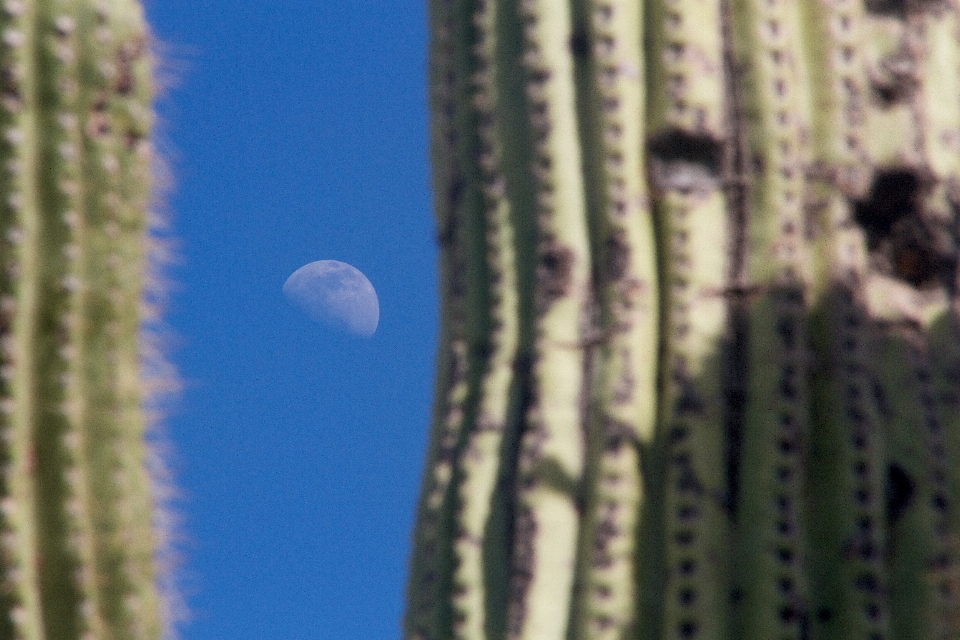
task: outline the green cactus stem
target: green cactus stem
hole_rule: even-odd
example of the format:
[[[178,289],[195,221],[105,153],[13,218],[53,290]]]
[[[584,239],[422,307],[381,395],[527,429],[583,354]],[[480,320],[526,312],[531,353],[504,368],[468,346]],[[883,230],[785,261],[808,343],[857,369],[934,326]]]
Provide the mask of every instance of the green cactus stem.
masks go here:
[[[430,86],[442,312],[435,415],[414,542],[405,630],[408,640],[940,639],[957,633],[960,450],[960,5],[931,0],[431,0]]]
[[[4,0],[0,5],[0,352],[0,545],[3,569],[0,593],[0,638],[39,640],[160,638],[164,630],[155,568],[157,541],[153,528],[154,500],[148,473],[140,338],[147,259],[147,215],[151,186],[152,69],[142,8],[133,0]]]

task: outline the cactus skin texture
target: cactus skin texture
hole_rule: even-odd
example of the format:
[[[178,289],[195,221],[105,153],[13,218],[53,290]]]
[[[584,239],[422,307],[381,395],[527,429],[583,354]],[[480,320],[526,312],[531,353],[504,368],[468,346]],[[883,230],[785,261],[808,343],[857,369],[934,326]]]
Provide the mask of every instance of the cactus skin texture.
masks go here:
[[[151,189],[152,67],[142,9],[134,0],[3,0],[0,4],[0,354],[0,558],[0,638],[23,640],[159,639],[164,634],[158,590],[153,490],[147,464],[145,394],[142,379],[141,325],[145,318],[143,299],[149,247],[147,213]]]
[[[435,204],[440,250],[442,320],[434,419],[414,540],[405,628],[407,640],[729,639],[922,640],[956,637],[960,476],[960,293],[957,276],[960,229],[960,4],[953,0],[430,0],[430,73]]]

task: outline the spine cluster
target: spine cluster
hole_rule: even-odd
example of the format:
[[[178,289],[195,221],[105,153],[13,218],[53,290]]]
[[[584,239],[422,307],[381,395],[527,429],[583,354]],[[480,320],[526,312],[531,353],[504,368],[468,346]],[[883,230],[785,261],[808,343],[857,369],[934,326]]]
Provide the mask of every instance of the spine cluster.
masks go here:
[[[443,313],[434,422],[415,536],[405,635],[409,640],[720,639],[941,639],[958,632],[960,436],[960,5],[948,0],[432,0],[430,72],[434,167]]]

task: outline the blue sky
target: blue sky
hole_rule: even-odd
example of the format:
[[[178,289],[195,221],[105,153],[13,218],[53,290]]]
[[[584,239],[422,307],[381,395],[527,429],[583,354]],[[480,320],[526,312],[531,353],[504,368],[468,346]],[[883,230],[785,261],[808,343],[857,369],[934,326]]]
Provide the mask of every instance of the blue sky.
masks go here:
[[[185,386],[165,426],[177,454],[171,459],[183,497],[178,505],[187,539],[182,581],[193,620],[182,628],[183,640],[394,638],[398,637],[411,527],[419,483],[431,397],[437,316],[434,228],[430,207],[425,81],[426,3],[403,0],[282,0],[147,0],[147,14],[178,83],[160,99],[161,145],[173,170],[174,188],[167,198],[182,261],[168,272],[176,287],[166,321],[177,340],[171,355]],[[379,294],[380,326],[369,340],[335,333],[288,305],[280,290],[287,277],[300,266],[318,259],[341,260],[363,270]]]

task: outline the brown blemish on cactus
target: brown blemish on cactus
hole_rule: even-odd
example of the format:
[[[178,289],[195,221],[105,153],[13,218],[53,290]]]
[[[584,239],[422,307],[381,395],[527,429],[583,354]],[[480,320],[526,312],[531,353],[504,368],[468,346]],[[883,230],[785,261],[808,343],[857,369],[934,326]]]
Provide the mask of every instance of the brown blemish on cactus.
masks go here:
[[[911,57],[905,51],[883,59],[870,73],[870,79],[873,98],[877,104],[883,108],[889,108],[897,104],[902,104],[907,102],[919,87],[919,82],[916,76],[916,66]]]
[[[513,565],[510,586],[510,593],[507,624],[509,637],[518,637],[522,632],[527,613],[527,598],[533,577],[533,569],[536,551],[534,547],[537,526],[529,509],[525,508],[519,508],[516,513],[514,524],[514,544]]]
[[[617,228],[608,236],[605,244],[606,254],[606,275],[610,280],[617,281],[622,279],[630,265],[630,247],[625,238],[626,235],[623,229]]]
[[[536,271],[539,297],[538,304],[540,313],[545,312],[553,302],[567,294],[570,288],[575,257],[573,251],[568,247],[558,244],[555,240],[547,238],[540,247],[538,264]]]
[[[135,86],[135,82],[133,64],[140,59],[144,51],[145,45],[143,38],[137,38],[126,41],[122,44],[117,51],[116,56],[116,78],[114,88],[116,92],[122,96],[127,96],[131,94]]]

